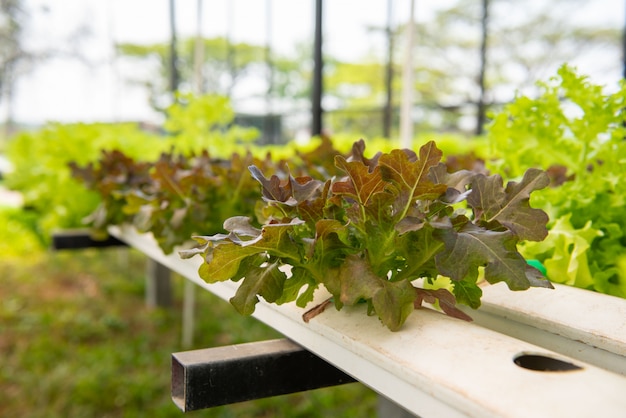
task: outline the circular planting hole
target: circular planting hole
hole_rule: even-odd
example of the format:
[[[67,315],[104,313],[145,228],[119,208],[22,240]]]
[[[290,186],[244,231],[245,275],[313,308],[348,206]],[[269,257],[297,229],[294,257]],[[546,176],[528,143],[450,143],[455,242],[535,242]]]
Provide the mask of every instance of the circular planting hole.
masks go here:
[[[580,370],[583,368],[581,367],[569,362],[538,354],[531,354],[523,353],[518,355],[514,359],[514,363],[520,367],[531,370],[546,372],[562,372]]]

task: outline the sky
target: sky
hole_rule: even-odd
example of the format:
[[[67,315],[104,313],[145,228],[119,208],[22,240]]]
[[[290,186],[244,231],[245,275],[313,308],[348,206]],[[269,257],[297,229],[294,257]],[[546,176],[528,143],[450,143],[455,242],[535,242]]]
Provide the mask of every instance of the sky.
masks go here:
[[[66,0],[62,2],[46,0],[27,0],[34,20],[29,30],[29,44],[35,49],[41,50],[61,45],[63,49],[78,49],[85,55],[90,65],[75,59],[65,58],[48,60],[22,79],[18,85],[14,119],[28,123],[39,123],[50,120],[122,120],[153,119],[158,117],[146,104],[146,93],[141,89],[129,85],[119,77],[124,70],[114,56],[112,45],[117,42],[142,43],[163,42],[169,40],[169,0]],[[202,34],[207,37],[229,35],[233,40],[262,44],[270,37],[272,46],[277,52],[290,53],[298,42],[306,42],[312,40],[314,0],[204,0],[202,10]],[[329,53],[349,59],[357,59],[373,47],[385,45],[382,33],[368,32],[367,27],[385,25],[387,17],[386,1],[371,1],[369,7],[362,7],[363,2],[354,0],[326,1],[324,10],[325,26],[336,30],[325,34],[324,47]],[[179,38],[196,35],[197,30],[197,0],[177,0],[176,16]],[[410,3],[405,0],[397,0],[394,9],[394,21],[399,21]],[[271,5],[271,30],[268,35],[268,17],[266,11],[268,1]],[[83,38],[77,37],[82,28]]]
[[[49,121],[82,121],[159,120],[159,116],[147,104],[147,93],[142,89],[129,85],[122,75],[140,68],[126,68],[114,55],[113,44],[121,42],[140,43],[162,42],[169,40],[169,0],[25,0],[30,17],[26,31],[27,47],[37,51],[56,50],[56,58],[45,60],[19,79],[15,93],[14,119],[22,123],[39,124]],[[206,37],[229,36],[235,41],[264,44],[270,37],[272,48],[281,53],[290,53],[298,42],[308,42],[312,39],[314,0],[203,0],[201,32]],[[348,60],[357,60],[372,50],[382,51],[386,43],[382,31],[368,28],[383,28],[387,20],[387,0],[327,0],[324,4],[324,48],[329,54]],[[598,20],[620,26],[624,18],[624,0],[593,0],[591,8],[579,14],[577,18]],[[197,32],[197,0],[177,0],[176,17],[179,37],[192,36]],[[453,0],[416,0],[416,21],[426,21],[436,9],[451,4]],[[393,25],[405,21],[409,11],[409,0],[395,0],[392,7]],[[0,118],[6,114],[6,105],[0,104]],[[269,4],[272,11],[270,17],[266,12]],[[77,51],[82,59],[72,56]]]

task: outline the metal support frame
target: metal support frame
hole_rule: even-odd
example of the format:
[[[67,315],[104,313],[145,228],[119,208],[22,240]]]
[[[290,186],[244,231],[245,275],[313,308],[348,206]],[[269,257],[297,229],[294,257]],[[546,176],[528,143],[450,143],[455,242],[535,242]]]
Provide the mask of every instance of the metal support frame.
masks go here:
[[[355,379],[288,339],[273,340],[182,352],[172,354],[172,400],[184,412],[256,399],[355,382]]]
[[[86,230],[78,229],[80,230],[65,230],[56,232],[52,234],[52,248],[56,250],[82,249],[87,248],[100,248],[118,246],[127,246],[127,244],[113,236],[109,236],[105,239],[101,240],[94,239],[90,233]]]
[[[146,271],[146,303],[148,307],[170,307],[173,303],[172,298],[171,273],[170,269],[164,266],[158,262],[150,258],[147,262]]]
[[[302,309],[293,304],[280,305],[259,303],[253,316],[345,372],[411,413],[426,417],[501,416],[522,417],[535,416],[592,416],[602,410],[602,416],[622,417],[626,406],[626,381],[612,363],[605,368],[587,363],[577,352],[567,355],[544,346],[541,336],[515,334],[513,338],[479,323],[478,319],[473,323],[455,320],[428,309],[417,310],[407,320],[401,333],[390,333],[382,327],[378,319],[364,315],[365,307],[361,306],[342,312],[331,309],[308,323],[302,322]],[[618,360],[623,362],[626,351],[624,312],[623,300],[566,286],[555,286],[558,298],[542,289],[528,289],[524,295],[509,291],[505,284],[483,288],[482,310],[563,337],[564,343],[577,341],[588,345],[588,350],[609,351],[618,355]],[[109,232],[206,290],[227,301],[236,293],[238,284],[229,281],[208,284],[197,275],[202,259],[181,260],[176,254],[164,254],[150,235],[139,233],[130,226],[110,227]],[[535,363],[537,356],[568,363],[581,368],[568,371]],[[534,386],[542,389],[533,392],[533,402],[518,402],[518,394]],[[328,296],[321,292],[312,301],[318,305]],[[572,310],[581,314],[563,317],[562,312]],[[179,388],[177,394],[185,396],[184,388]],[[478,386],[473,376],[481,376]]]
[[[192,346],[193,342],[195,323],[194,312],[195,314],[195,299],[196,285],[191,281],[185,279],[182,315],[182,325],[181,340],[183,348],[188,348]]]
[[[311,136],[317,136],[323,134],[323,109],[322,105],[323,87],[323,67],[324,63],[323,56],[323,48],[322,44],[323,40],[323,0],[315,0],[315,19],[314,42],[314,55],[313,53],[314,62],[312,92],[312,113]]]

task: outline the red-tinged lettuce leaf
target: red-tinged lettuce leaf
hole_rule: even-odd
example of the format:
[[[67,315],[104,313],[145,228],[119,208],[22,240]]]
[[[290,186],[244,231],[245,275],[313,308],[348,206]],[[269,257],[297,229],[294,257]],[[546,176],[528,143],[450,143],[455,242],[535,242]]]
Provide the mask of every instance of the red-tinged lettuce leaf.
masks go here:
[[[305,221],[310,227],[314,228],[315,223],[320,220],[324,219],[328,196],[330,189],[331,181],[329,180],[323,185],[320,196],[302,201],[297,205],[296,210],[299,218]]]
[[[428,178],[434,183],[439,184],[444,184],[459,191],[465,191],[473,178],[477,173],[467,170],[462,170],[449,173],[446,164],[440,163],[431,168],[428,174]]]
[[[178,195],[182,198],[185,196],[179,184],[181,174],[180,172],[185,166],[186,161],[184,157],[180,156],[178,161],[176,161],[174,156],[170,154],[162,154],[159,160],[154,165],[154,170],[152,173],[152,178],[159,183],[160,187],[169,193],[174,195]]]
[[[412,231],[417,231],[423,228],[426,224],[426,220],[422,217],[413,217],[407,216],[399,221],[395,226],[395,229],[398,234],[402,235]]]
[[[320,181],[312,178],[308,176],[301,176],[293,178],[290,174],[289,178],[290,180],[293,197],[298,203],[306,201],[314,196],[325,183]]]
[[[469,152],[461,154],[452,155],[448,155],[446,159],[445,164],[450,172],[459,172],[468,170],[474,173],[479,173],[488,174],[488,170],[486,168],[484,159],[478,157],[473,150]]]
[[[547,280],[541,280],[542,276],[539,271],[529,266],[516,249],[517,238],[511,231],[496,231],[486,230],[472,224],[468,223],[457,232],[453,229],[441,230],[436,230],[434,234],[444,242],[444,250],[436,255],[436,262],[438,269],[441,273],[455,281],[462,281],[470,274],[474,275],[478,267],[485,266],[485,279],[490,283],[505,282],[511,290],[525,290],[531,286],[552,287]]]
[[[393,150],[388,154],[383,154],[379,159],[379,164],[383,178],[387,181],[392,182],[399,190],[408,204],[420,199],[431,200],[437,198],[446,191],[447,187],[442,184],[434,184],[428,177],[429,170],[437,165],[441,159],[442,153],[436,146],[434,142],[430,141],[419,149],[419,157],[416,161],[412,161],[404,150]]]
[[[180,257],[183,259],[189,259],[196,255],[203,255],[205,260],[210,261],[215,244],[223,241],[227,239],[229,235],[223,234],[218,234],[211,236],[192,236],[192,239],[197,242],[198,246],[193,248],[181,250],[178,252]]]
[[[414,302],[417,296],[414,287],[407,281],[392,282],[384,278],[380,278],[373,273],[365,260],[354,255],[346,258],[345,262],[340,269],[341,291],[340,299],[343,304],[353,305],[362,300],[369,301],[383,324],[393,331],[398,330],[405,321],[408,316],[414,309]]]
[[[465,170],[456,171],[452,173],[448,173],[448,169],[447,165],[443,163],[440,163],[436,166],[431,168],[427,177],[435,184],[445,184],[448,188],[445,194],[441,199],[445,202],[452,203],[457,203],[466,199],[470,192],[467,188],[477,173],[471,171]]]
[[[225,220],[223,224],[224,229],[237,236],[242,236],[251,237],[255,238],[261,235],[261,230],[251,225],[251,221],[250,217],[244,216],[235,216]]]
[[[205,263],[210,263],[213,258],[213,251],[215,247],[226,241],[230,235],[220,234],[216,234],[209,236],[193,236],[192,239],[198,243],[198,246],[190,249],[180,250],[178,253],[182,259],[189,259],[196,255],[201,255]]]
[[[359,161],[370,168],[371,172],[378,164],[378,159],[383,154],[379,151],[370,159],[366,158],[364,154],[365,148],[365,143],[363,139],[361,139],[354,143],[352,147],[351,157],[350,160],[353,161]]]
[[[253,165],[248,168],[253,178],[259,182],[262,186],[262,196],[265,200],[286,203],[291,199],[293,200],[291,187],[292,183],[289,181],[283,181],[276,175],[272,175],[269,180],[266,178],[258,167]]]
[[[99,163],[99,167],[96,168],[93,163],[89,163],[86,167],[82,168],[73,162],[69,163],[73,176],[82,180],[87,186],[96,190],[106,199],[114,192],[129,187],[141,188],[150,183],[150,175],[149,177],[150,164],[136,161],[117,150],[107,151],[102,149]]]
[[[349,178],[348,180],[335,182],[331,187],[331,191],[337,195],[343,195],[353,199],[362,206],[366,206],[375,194],[383,192],[387,184],[382,178],[379,167],[375,167],[370,173],[369,167],[359,161],[348,162],[343,156],[335,156],[335,163],[337,167],[346,172]]]
[[[420,307],[423,302],[433,304],[437,302],[442,311],[447,315],[455,318],[467,321],[472,321],[472,318],[456,307],[456,301],[455,296],[445,289],[441,288],[442,289],[415,289],[417,296],[414,303],[416,309]]]
[[[281,297],[286,277],[285,273],[278,269],[278,263],[270,263],[269,265],[247,269],[243,281],[230,301],[240,314],[246,315],[250,315],[254,312],[256,303],[259,301],[258,296],[262,296],[269,303],[275,302]]]
[[[306,201],[314,196],[325,183],[308,176],[293,177],[290,174],[286,180],[280,180],[279,176],[273,175],[268,180],[257,166],[252,165],[248,168],[253,178],[259,182],[263,186],[262,195],[265,200],[284,203],[290,206],[294,206],[299,203]]]
[[[547,214],[539,209],[531,208],[529,204],[530,192],[544,188],[549,185],[549,179],[546,173],[540,170],[531,168],[525,173],[521,183],[509,182],[504,190],[502,178],[498,175],[488,177],[481,174],[475,176],[472,182],[472,193],[468,196],[467,201],[474,211],[475,218],[486,224],[497,222],[510,230],[521,240],[542,241],[548,234],[546,226],[548,219]]]

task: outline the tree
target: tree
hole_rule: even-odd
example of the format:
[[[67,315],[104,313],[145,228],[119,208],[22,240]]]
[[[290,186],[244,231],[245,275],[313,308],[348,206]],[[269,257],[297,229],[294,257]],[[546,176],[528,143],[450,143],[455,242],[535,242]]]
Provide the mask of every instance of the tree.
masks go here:
[[[334,130],[347,133],[352,132],[371,137],[384,135],[384,128],[382,123],[384,119],[384,109],[387,104],[388,90],[385,75],[389,70],[396,72],[394,65],[390,68],[375,57],[368,57],[359,62],[345,62],[328,58],[326,62],[325,85],[325,94],[335,109],[331,112],[326,112],[330,127]],[[395,90],[399,89],[399,77],[391,77],[391,89]],[[394,125],[393,111],[390,116],[390,125]]]
[[[487,120],[488,112],[511,100],[516,91],[532,89],[537,81],[554,74],[559,66],[566,62],[575,63],[587,54],[592,54],[603,48],[615,48],[614,66],[619,68],[620,28],[608,28],[572,19],[572,14],[587,3],[582,0],[556,0],[551,2],[510,0],[459,0],[450,7],[438,11],[431,20],[422,20],[416,27],[414,87],[416,107],[421,115],[420,129],[458,130],[460,126],[479,134]],[[326,93],[343,109],[341,117],[334,117],[334,123],[341,123],[341,129],[362,129],[363,133],[380,134],[380,130],[372,129],[372,117],[359,117],[356,111],[380,111],[385,104],[385,73],[386,51],[379,51],[353,63],[334,61],[326,67]],[[403,25],[393,31],[395,49],[394,62],[401,62],[400,53],[406,49]],[[401,78],[396,76],[392,85],[393,91],[401,91]],[[355,109],[354,113],[346,113],[346,108]]]
[[[256,67],[262,66],[266,60],[264,47],[245,43],[231,43],[224,37],[203,39],[204,55],[204,62],[202,66],[202,91],[221,95],[230,96],[238,81]],[[162,109],[168,104],[164,99],[168,94],[168,82],[171,70],[169,64],[170,45],[166,42],[146,45],[128,44],[117,44],[117,50],[120,55],[151,66],[151,75],[130,81],[146,86],[150,93],[151,105],[157,109]],[[192,91],[196,37],[184,38],[178,42],[178,51],[179,89],[186,92]]]
[[[621,28],[605,28],[571,19],[571,13],[588,3],[583,0],[557,0],[547,3],[537,0],[459,0],[450,7],[439,10],[430,20],[419,19],[415,26],[414,71],[415,112],[420,114],[418,129],[456,130],[460,128],[478,133],[486,121],[485,114],[513,98],[515,91],[533,88],[535,81],[553,74],[563,62],[576,62],[580,57],[606,47],[614,48],[619,56]],[[294,99],[300,103],[310,100],[312,74],[311,45],[300,46],[296,57],[267,56],[267,47],[242,43],[233,44],[224,38],[204,39],[205,59],[203,67],[204,91],[230,96],[244,78],[266,74],[270,65],[271,81],[267,80],[268,86],[251,94],[285,102]],[[381,136],[382,110],[389,94],[385,84],[387,51],[372,51],[356,62],[345,62],[324,54],[324,99],[326,106],[325,119],[336,132],[353,130],[369,136]],[[167,90],[167,44],[139,45],[118,45],[118,52],[123,56],[152,64],[150,76],[137,80],[150,89],[153,106],[163,108],[162,98]],[[405,51],[404,27],[400,25],[391,31],[394,54],[391,67],[393,97],[397,98],[390,104],[394,112],[391,125],[397,125],[397,111],[401,87],[399,72],[400,54]],[[179,41],[179,67],[181,71],[181,90],[191,91],[195,38]],[[273,112],[281,111],[272,105]],[[615,67],[621,63],[616,57]]]
[[[604,48],[615,48],[619,51],[621,35],[621,28],[612,28],[594,24],[577,22],[572,16],[575,11],[590,3],[583,0],[557,0],[549,3],[536,1],[531,3],[533,13],[523,18],[525,14],[519,13],[525,5],[514,0],[492,0],[494,17],[491,22],[494,35],[491,40],[494,52],[494,62],[491,67],[494,72],[493,81],[501,80],[515,83],[520,88],[528,88],[534,86],[536,81],[553,74],[565,62],[575,62]],[[502,17],[512,13],[521,16],[514,24],[507,24]],[[615,67],[620,65],[618,54],[616,54]]]
[[[22,35],[23,29],[21,20],[24,14],[19,0],[0,0],[0,7],[0,100],[5,101],[7,110],[5,125],[6,134],[11,131],[13,122],[12,107],[14,85],[19,73],[20,66],[33,58],[31,53],[25,51],[22,45]]]
[[[532,88],[537,80],[549,77],[563,62],[574,62],[584,55],[605,47],[620,48],[620,29],[601,27],[573,21],[571,14],[586,3],[581,0],[556,0],[551,2],[508,0],[459,0],[451,7],[440,10],[432,19],[416,25],[414,87],[416,107],[421,114],[420,129],[458,129],[463,121],[474,123],[463,126],[480,134],[485,123],[487,112],[512,99],[515,91]],[[329,115],[336,126],[343,130],[356,129],[368,134],[380,135],[380,128],[372,126],[376,118],[371,117],[372,110],[380,112],[385,103],[385,75],[386,51],[379,51],[356,62],[347,63],[334,60],[327,65],[326,78],[326,95],[343,110],[340,115]],[[404,28],[400,26],[392,32],[396,54],[405,50]],[[398,92],[402,86],[400,77],[395,76],[392,89]],[[394,54],[394,61],[399,63],[402,57]],[[619,60],[615,58],[615,66],[620,65]],[[396,66],[392,66],[393,72],[398,73]],[[346,108],[355,110],[348,113]],[[365,111],[370,113],[363,117]]]
[[[476,115],[477,123],[482,126],[482,118],[487,109],[511,100],[515,91],[532,88],[536,81],[554,73],[562,63],[576,61],[586,54],[605,47],[619,47],[621,33],[619,28],[609,28],[576,22],[571,15],[586,3],[581,0],[557,0],[550,2],[510,0],[492,0],[488,2],[473,0],[459,0],[456,4],[437,13],[434,19],[418,26],[417,44],[416,48],[417,78],[415,87],[423,103],[430,103],[439,107],[451,106],[459,110],[455,112],[457,124],[462,114],[459,109],[470,106],[477,108]],[[485,58],[484,54],[489,54],[488,66],[480,66]],[[489,22],[488,33],[486,29],[487,18]]]
[[[34,47],[26,45],[25,38],[31,34],[33,26],[29,26],[30,21],[39,13],[47,14],[52,10],[46,6],[42,6],[38,9],[33,8],[28,2],[21,0],[0,0],[0,101],[6,107],[5,124],[5,134],[11,133],[13,126],[13,98],[16,82],[23,76],[34,69],[44,61],[59,57],[75,59],[86,65],[94,65],[85,59],[80,49],[80,42],[90,34],[86,23],[82,23],[76,26],[70,26],[68,32],[60,39],[55,39],[45,46]]]

